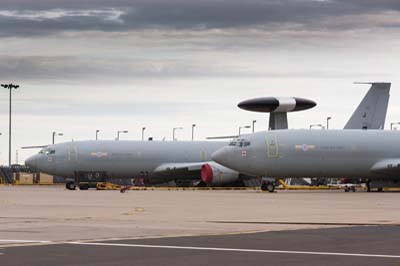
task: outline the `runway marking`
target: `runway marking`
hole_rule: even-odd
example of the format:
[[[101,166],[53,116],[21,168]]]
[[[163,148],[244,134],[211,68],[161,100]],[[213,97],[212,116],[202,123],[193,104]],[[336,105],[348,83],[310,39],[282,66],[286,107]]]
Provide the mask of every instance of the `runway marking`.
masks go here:
[[[160,249],[169,249],[190,250],[213,251],[243,252],[256,253],[276,253],[280,254],[315,255],[338,256],[366,257],[387,258],[393,258],[400,259],[400,255],[394,255],[372,254],[350,253],[344,253],[322,252],[300,251],[278,250],[270,250],[248,249],[222,248],[204,247],[178,246],[152,245],[129,244],[107,243],[73,242],[68,242],[68,244],[80,245],[97,246],[103,246],[126,247],[151,248]]]
[[[230,224],[258,224],[279,225],[306,225],[337,226],[372,226],[393,225],[400,225],[397,223],[388,222],[380,223],[357,223],[335,222],[288,222],[282,221],[284,222],[276,221],[206,221],[209,223]]]
[[[17,243],[52,243],[52,241],[48,241],[34,240],[18,240],[4,239],[0,239],[0,242]]]

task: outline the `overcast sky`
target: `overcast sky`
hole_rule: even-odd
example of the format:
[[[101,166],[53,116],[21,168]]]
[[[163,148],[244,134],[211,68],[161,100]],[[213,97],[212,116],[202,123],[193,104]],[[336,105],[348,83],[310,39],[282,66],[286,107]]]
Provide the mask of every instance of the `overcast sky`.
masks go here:
[[[333,116],[331,126],[338,129],[342,127],[368,89],[368,85],[353,85],[353,81],[389,81],[393,82],[387,122],[400,120],[400,91],[399,85],[400,55],[400,1],[396,0],[246,0],[170,0],[114,1],[94,0],[81,1],[34,0],[0,0],[0,81],[18,83],[22,87],[14,93],[13,152],[22,146],[47,144],[51,142],[51,132],[56,131],[65,133],[55,141],[94,139],[95,129],[100,129],[100,138],[114,139],[117,130],[130,130],[122,139],[140,139],[142,125],[147,127],[146,136],[171,139],[173,127],[181,126],[185,129],[176,133],[179,139],[190,139],[192,122],[197,124],[196,139],[203,139],[207,136],[236,134],[239,126],[251,124],[252,119],[257,119],[256,130],[267,129],[268,116],[239,110],[236,106],[240,100],[261,96],[293,96],[309,98],[319,103],[314,110],[290,114],[290,128],[307,128],[310,123],[323,123],[326,116]],[[8,156],[8,92],[4,89],[0,93],[0,133],[0,163],[6,163]],[[37,151],[20,151],[20,163],[28,156]]]

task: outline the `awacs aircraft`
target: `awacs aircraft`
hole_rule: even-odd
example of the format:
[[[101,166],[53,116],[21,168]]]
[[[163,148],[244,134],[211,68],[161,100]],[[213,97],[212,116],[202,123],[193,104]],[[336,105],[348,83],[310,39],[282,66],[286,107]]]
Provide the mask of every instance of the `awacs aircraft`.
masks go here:
[[[211,161],[211,154],[228,143],[224,142],[192,141],[124,141],[76,141],[50,145],[44,148],[37,154],[27,159],[25,163],[28,166],[46,173],[67,178],[72,178],[76,181],[67,184],[67,188],[75,189],[76,184],[86,183],[79,188],[87,189],[86,182],[103,182],[106,177],[121,178],[142,178],[146,184],[156,184],[172,181],[197,180],[209,185],[222,185],[232,183],[246,177],[232,170]]]
[[[372,130],[277,130],[275,131],[261,132],[244,136],[233,141],[227,146],[214,153],[211,158],[218,163],[242,173],[255,176],[284,177],[304,177],[317,176],[323,178],[339,177],[366,178],[370,180],[386,180],[396,178],[400,175],[400,132],[394,131]]]
[[[26,159],[26,165],[46,173],[67,178],[74,178],[75,182],[67,184],[69,188],[73,188],[82,181],[101,182],[105,177],[122,178],[142,178],[148,184],[157,184],[172,181],[197,180],[208,185],[223,185],[251,178],[236,171],[227,168],[210,160],[211,154],[226,145],[226,142],[205,142],[197,141],[193,142],[129,141],[77,141],[51,145],[46,145],[38,154]],[[355,112],[351,119],[355,120],[372,117],[372,125],[367,127],[372,129],[374,124],[383,124],[386,113],[387,104],[378,109],[374,105],[377,96],[382,97],[389,97],[389,90],[380,91],[378,93],[368,94],[357,109],[366,109],[359,119]],[[384,112],[382,122],[382,115],[377,115],[376,109],[380,113]],[[376,91],[377,87],[373,85],[370,90]]]

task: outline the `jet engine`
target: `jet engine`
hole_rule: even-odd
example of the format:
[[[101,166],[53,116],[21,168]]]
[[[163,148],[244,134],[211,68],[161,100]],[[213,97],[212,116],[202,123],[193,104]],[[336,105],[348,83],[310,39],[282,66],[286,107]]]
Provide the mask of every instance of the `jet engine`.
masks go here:
[[[202,182],[208,185],[217,186],[225,185],[238,181],[239,177],[239,173],[236,171],[232,170],[214,162],[210,162],[203,165],[202,164],[201,171],[201,178]]]

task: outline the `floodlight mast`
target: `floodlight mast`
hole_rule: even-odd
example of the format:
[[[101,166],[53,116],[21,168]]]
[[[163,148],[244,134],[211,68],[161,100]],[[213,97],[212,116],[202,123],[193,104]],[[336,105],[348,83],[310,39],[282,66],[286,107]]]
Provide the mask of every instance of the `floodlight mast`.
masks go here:
[[[52,134],[52,143],[54,146],[55,142],[55,136],[63,136],[64,134],[60,132],[53,131]]]
[[[120,138],[120,134],[123,133],[125,134],[129,132],[128,130],[119,130],[121,131],[117,131],[117,136],[116,140],[119,140]]]
[[[172,137],[173,141],[176,141],[175,134],[176,130],[181,130],[184,128],[182,127],[177,127],[173,128],[173,139]]]
[[[12,89],[18,89],[19,87],[20,86],[15,84],[9,83],[11,84],[1,84],[1,87],[5,88],[9,90],[9,165],[11,168],[11,153],[12,137],[11,139],[12,131]]]
[[[142,141],[144,141],[144,133],[146,129],[146,127],[142,127]]]
[[[247,125],[245,126],[240,126],[239,129],[239,137],[241,134],[241,130],[244,129],[249,129],[252,127]]]
[[[196,124],[192,124],[192,141],[194,141],[194,130],[196,126]]]

